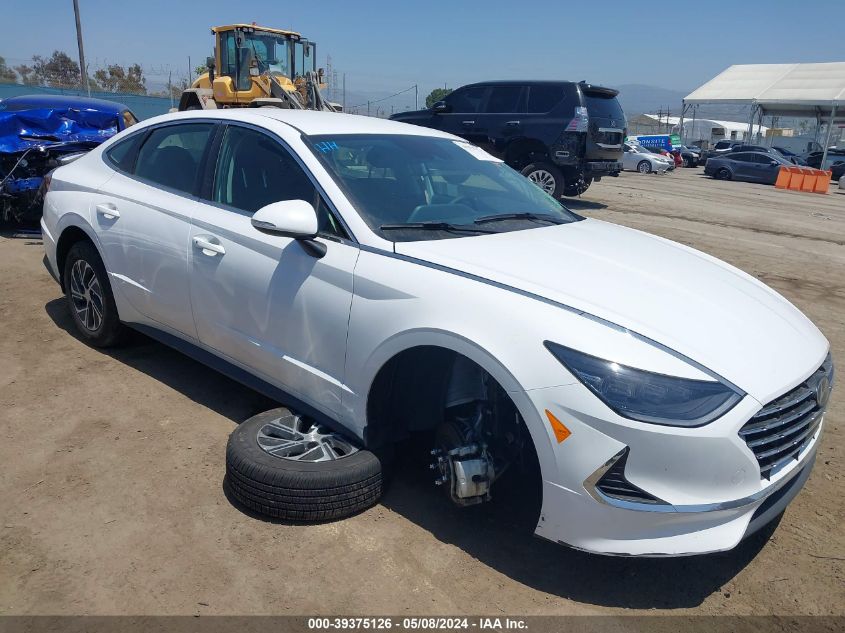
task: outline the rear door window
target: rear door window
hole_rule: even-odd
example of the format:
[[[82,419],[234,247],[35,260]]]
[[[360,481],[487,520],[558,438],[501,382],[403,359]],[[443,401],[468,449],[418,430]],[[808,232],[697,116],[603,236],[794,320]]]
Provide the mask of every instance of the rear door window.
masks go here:
[[[528,102],[527,108],[529,113],[547,113],[556,107],[564,99],[564,86],[559,84],[548,84],[550,85],[537,84],[529,87]]]
[[[490,94],[485,108],[485,112],[490,113],[521,113],[525,111],[525,105],[523,97],[525,89],[521,86],[495,86],[491,87]]]
[[[138,177],[159,185],[185,193],[195,193],[203,155],[216,124],[203,122],[168,125],[153,129],[147,137],[139,151],[134,173]]]
[[[728,157],[732,160],[740,162],[755,162],[755,154],[745,153],[740,152],[738,153],[731,153]]]

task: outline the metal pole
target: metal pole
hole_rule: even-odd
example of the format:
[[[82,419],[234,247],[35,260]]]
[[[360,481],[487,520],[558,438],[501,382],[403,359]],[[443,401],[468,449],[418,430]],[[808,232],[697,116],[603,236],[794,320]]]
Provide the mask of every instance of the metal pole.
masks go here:
[[[346,75],[347,74],[343,73],[343,109],[345,113],[346,111]]]
[[[837,108],[837,104],[835,102],[832,106],[831,113],[828,124],[828,130],[827,128],[825,143],[823,149],[823,154],[820,166],[821,169],[824,169],[824,165],[828,154],[828,150],[830,143],[830,139],[831,135]]]
[[[190,86],[193,82],[193,71],[191,63],[191,58],[192,57],[188,56],[188,85]]]
[[[367,106],[367,116],[370,116],[370,102],[368,99]]]
[[[418,110],[418,86],[416,83],[414,87],[415,89],[415,110]]]
[[[755,102],[752,102],[751,107],[747,132],[745,139],[743,139],[745,143],[750,143],[753,132],[754,119],[756,112],[757,107]]]
[[[679,136],[681,140],[681,144],[685,144],[685,139],[684,124],[687,105],[685,104],[685,100],[682,100],[682,109],[679,122]]]
[[[86,92],[90,97],[90,89],[87,71],[84,56],[82,32],[78,0],[73,0],[77,36],[79,60],[81,79],[81,86],[85,88]]]

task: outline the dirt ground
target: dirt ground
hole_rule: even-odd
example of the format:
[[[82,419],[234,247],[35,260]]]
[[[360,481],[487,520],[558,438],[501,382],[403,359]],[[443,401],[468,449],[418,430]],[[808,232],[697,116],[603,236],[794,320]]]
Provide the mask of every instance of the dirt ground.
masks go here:
[[[75,339],[59,289],[42,265],[43,248],[37,239],[4,237],[0,241],[0,614],[591,614],[600,613],[845,614],[845,386],[835,389],[814,473],[778,526],[729,553],[685,559],[620,559],[586,555],[523,534],[508,507],[461,510],[448,506],[426,472],[401,469],[381,504],[346,521],[310,526],[276,524],[249,516],[229,503],[222,488],[225,440],[238,422],[272,405],[263,397],[140,335],[127,347],[103,353]],[[580,213],[652,232],[693,246],[741,267],[782,293],[813,319],[832,343],[834,358],[845,372],[845,192],[825,196],[778,191],[771,187],[709,180],[697,169],[664,176],[629,174],[599,182],[571,206]]]

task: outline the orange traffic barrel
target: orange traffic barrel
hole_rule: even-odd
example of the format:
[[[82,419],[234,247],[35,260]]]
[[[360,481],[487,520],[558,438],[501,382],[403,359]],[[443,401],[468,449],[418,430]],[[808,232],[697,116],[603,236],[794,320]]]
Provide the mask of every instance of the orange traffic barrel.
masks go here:
[[[791,168],[788,166],[782,165],[779,170],[775,186],[777,188],[785,189],[788,188],[791,176],[790,171]]]
[[[804,176],[800,188],[801,191],[810,192],[814,192],[816,183],[820,171],[812,168],[804,168]]]
[[[829,185],[831,180],[832,174],[832,170],[823,171],[818,169],[818,174],[813,191],[817,193],[822,193],[827,194],[829,191]]]
[[[800,167],[789,167],[790,176],[790,180],[788,185],[788,189],[793,190],[800,190],[803,181],[804,175],[804,170]]]

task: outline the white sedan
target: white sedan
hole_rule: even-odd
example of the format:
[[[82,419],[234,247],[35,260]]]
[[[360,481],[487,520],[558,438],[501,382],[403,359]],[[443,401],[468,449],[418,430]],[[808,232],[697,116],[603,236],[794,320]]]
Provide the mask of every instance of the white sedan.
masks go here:
[[[139,329],[288,404],[294,413],[269,412],[239,426],[230,441],[226,475],[238,499],[262,512],[291,519],[329,518],[374,503],[381,491],[380,466],[401,439],[430,438],[435,482],[460,506],[490,501],[497,481],[534,462],[542,503],[535,527],[538,536],[593,552],[626,555],[681,555],[730,549],[779,514],[806,482],[814,461],[834,373],[826,338],[797,308],[750,275],[684,245],[571,212],[505,164],[455,136],[412,125],[349,115],[264,108],[176,113],[141,122],[51,175],[42,224],[46,254],[81,336],[95,346],[114,345],[128,327]]]
[[[640,173],[657,173],[662,174],[670,169],[674,169],[674,161],[659,154],[652,153],[645,148],[641,146],[630,143],[623,144],[623,170],[630,171],[636,171]]]

